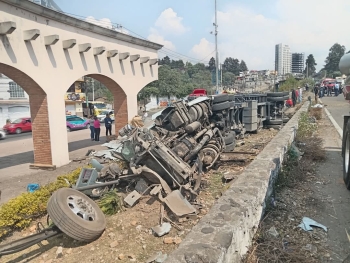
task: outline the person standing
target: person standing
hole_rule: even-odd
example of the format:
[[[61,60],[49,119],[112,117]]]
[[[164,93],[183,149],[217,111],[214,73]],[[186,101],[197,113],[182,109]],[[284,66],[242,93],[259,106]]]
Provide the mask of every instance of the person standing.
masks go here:
[[[94,121],[95,137],[95,141],[99,141],[100,133],[100,122],[96,116],[94,116]]]
[[[337,97],[339,94],[339,85],[337,82],[334,87],[335,96]]]
[[[299,103],[302,103],[302,88],[300,87],[298,87],[298,91],[299,95],[298,97]]]
[[[89,119],[90,131],[91,142],[92,141],[94,141],[95,134],[94,121],[94,116],[91,115]]]
[[[296,100],[296,104],[299,103],[299,93],[297,88],[295,91]]]
[[[325,87],[326,86],[322,83],[319,90],[319,98],[322,98],[324,95]]]
[[[112,133],[111,135],[112,123],[112,119],[111,119],[109,114],[106,114],[106,116],[104,120],[105,125],[106,129],[106,137],[108,136],[108,132],[111,137]]]
[[[315,85],[314,89],[315,99],[315,103],[317,104],[318,103],[318,99],[319,89],[318,85]]]
[[[297,98],[296,93],[294,89],[292,89],[292,100],[293,108],[296,104]]]

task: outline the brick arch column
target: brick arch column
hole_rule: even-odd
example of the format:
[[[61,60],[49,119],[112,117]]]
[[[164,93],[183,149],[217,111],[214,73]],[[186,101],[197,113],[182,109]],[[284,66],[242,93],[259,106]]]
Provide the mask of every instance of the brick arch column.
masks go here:
[[[34,163],[39,164],[52,164],[52,156],[51,147],[50,130],[48,116],[48,112],[47,95],[43,89],[30,77],[23,72],[15,68],[2,63],[0,63],[0,72],[2,73],[11,79],[24,89],[29,96],[30,111],[31,115],[32,127],[33,140],[34,152]]]
[[[127,98],[126,94],[122,88],[112,79],[106,76],[98,74],[91,74],[87,75],[87,76],[95,79],[99,81],[103,84],[110,90],[112,94],[114,99],[115,125],[115,133],[117,134],[118,131],[124,126],[128,123],[128,109]]]

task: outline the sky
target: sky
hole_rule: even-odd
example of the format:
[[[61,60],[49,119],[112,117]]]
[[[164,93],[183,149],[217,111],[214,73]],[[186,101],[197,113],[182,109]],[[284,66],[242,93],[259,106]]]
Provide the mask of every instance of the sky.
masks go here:
[[[274,49],[276,44],[282,43],[289,46],[292,52],[300,53],[304,52],[306,57],[310,54],[314,55],[318,70],[322,68],[330,48],[334,43],[338,43],[350,50],[350,34],[348,30],[350,22],[350,0],[334,0],[330,1],[310,0],[217,0],[218,20],[218,44],[220,63],[227,57],[233,57],[245,61],[250,70],[274,69]],[[214,30],[215,7],[214,0],[154,0],[150,1],[140,0],[54,0],[62,10],[67,13],[77,15],[90,22],[109,27],[112,23],[122,25],[122,32],[147,39],[165,46],[159,53],[159,58],[168,55],[171,59],[189,61],[193,63],[202,62],[207,63],[211,57],[215,57],[215,37],[210,32]]]

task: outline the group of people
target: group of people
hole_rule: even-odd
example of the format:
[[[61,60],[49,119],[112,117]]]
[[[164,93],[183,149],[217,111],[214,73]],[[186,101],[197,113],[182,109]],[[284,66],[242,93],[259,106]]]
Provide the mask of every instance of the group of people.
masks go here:
[[[302,98],[303,90],[304,88],[300,87],[296,88],[298,89],[292,89],[291,94],[292,96],[286,102],[286,106],[289,107],[294,107],[297,103],[301,103],[302,102]],[[305,88],[306,89],[306,86]]]
[[[338,96],[341,92],[341,85],[340,87],[339,83],[335,83],[334,88],[330,86],[328,86],[323,83],[319,84],[316,84],[314,88],[315,100],[317,100],[317,97],[320,98],[324,97],[325,95],[330,96],[332,96],[332,92],[334,91],[334,96]]]
[[[100,139],[100,135],[101,129],[100,124],[101,126],[99,119],[98,120],[97,116],[90,116],[90,136],[92,141],[99,141]],[[106,116],[104,120],[106,131],[106,136],[111,135],[112,129],[112,119],[111,119],[109,114],[106,114]]]

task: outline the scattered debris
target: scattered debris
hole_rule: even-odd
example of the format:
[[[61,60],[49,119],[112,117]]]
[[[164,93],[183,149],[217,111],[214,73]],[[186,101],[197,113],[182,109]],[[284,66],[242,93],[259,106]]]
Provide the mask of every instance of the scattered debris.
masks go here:
[[[32,193],[40,188],[40,185],[36,183],[31,183],[33,184],[28,184],[27,187],[27,191],[31,193]]]
[[[315,226],[324,229],[327,233],[327,227],[317,222],[312,219],[307,217],[303,217],[301,224],[297,225],[305,231],[311,231],[314,229],[310,226]]]
[[[171,224],[169,223],[163,223],[163,224],[155,226],[156,227],[152,227],[152,231],[159,237],[164,236],[164,235],[169,233],[171,229]]]
[[[63,248],[64,247],[60,246],[57,248],[56,254],[56,258],[62,258],[63,256]]]
[[[323,108],[323,105],[321,104],[316,104],[310,107],[314,108]]]
[[[127,205],[131,207],[135,205],[134,204],[141,198],[141,195],[135,190],[131,192],[124,200],[124,201]]]
[[[279,234],[274,226],[270,228],[267,232],[271,235],[275,237],[278,237],[279,235]]]

